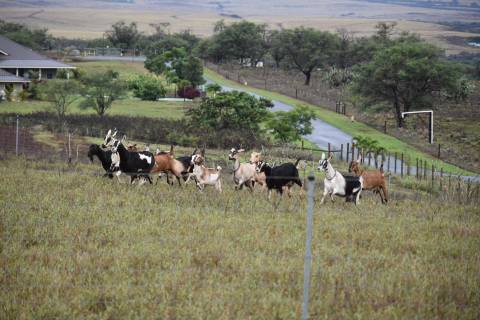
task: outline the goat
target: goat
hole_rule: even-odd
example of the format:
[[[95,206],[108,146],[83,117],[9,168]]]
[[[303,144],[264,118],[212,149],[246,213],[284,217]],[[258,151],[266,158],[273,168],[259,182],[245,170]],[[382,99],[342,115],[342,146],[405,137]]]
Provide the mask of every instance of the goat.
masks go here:
[[[259,184],[264,192],[267,188],[266,181],[266,177],[264,172],[258,172],[255,170],[254,180],[255,184]],[[262,160],[261,153],[257,152],[252,152],[251,155],[250,159],[250,163],[255,165],[256,166]]]
[[[362,176],[363,180],[362,190],[371,190],[375,193],[377,193],[380,195],[381,201],[385,205],[388,201],[388,196],[386,184],[385,177],[383,169],[383,163],[380,167],[380,170],[370,171],[365,170],[360,167],[360,163],[361,159],[359,158],[356,160],[352,160],[349,165],[349,172],[353,172],[357,176]]]
[[[240,153],[244,152],[244,149],[239,149],[231,148],[229,155],[229,160],[234,160],[233,175],[233,179],[235,186],[235,190],[241,190],[245,184],[249,188],[251,192],[253,192],[256,170],[256,164],[248,163],[240,163],[239,157]]]
[[[103,177],[108,177],[112,179],[115,173],[118,179],[121,172],[119,169],[119,159],[118,154],[114,154],[109,150],[103,150],[100,146],[96,144],[91,144],[87,156],[93,164],[94,157],[95,155],[99,159],[101,163],[103,168],[106,172]]]
[[[204,149],[203,149],[200,154],[194,154],[191,158],[191,164],[193,167],[193,172],[187,179],[186,184],[192,176],[196,178],[197,187],[203,192],[205,185],[214,185],[217,191],[222,192],[221,181],[221,176],[222,168],[218,165],[216,169],[204,167],[205,151]]]
[[[280,166],[270,167],[266,162],[260,161],[257,165],[257,172],[264,172],[266,177],[266,184],[268,191],[268,198],[270,199],[272,189],[275,189],[278,193],[283,194],[284,189],[287,188],[288,190],[288,195],[291,196],[290,192],[290,188],[289,184],[297,183],[301,188],[303,185],[299,177],[298,169],[296,167],[300,159],[298,159],[295,164],[291,163],[287,163],[279,165]]]
[[[330,162],[332,158],[331,154],[328,159],[325,159],[325,155],[326,154],[322,153],[322,158],[319,162],[318,169],[325,171],[324,188],[323,196],[320,203],[323,204],[326,195],[329,194],[332,201],[334,203],[333,195],[336,195],[346,197],[346,201],[353,197],[355,205],[359,204],[359,200],[362,189],[363,183],[363,177],[344,177],[341,173],[334,169]]]
[[[155,160],[155,165],[152,169],[150,173],[161,173],[159,174],[166,173],[167,175],[167,183],[173,185],[170,181],[168,173],[172,173],[177,179],[179,185],[181,185],[180,180],[181,175],[182,177],[182,172],[184,171],[184,167],[183,163],[173,158],[173,144],[169,152],[162,152],[158,153],[154,156]],[[158,184],[158,179],[157,182]]]
[[[147,151],[141,152],[129,152],[125,147],[122,142],[125,138],[125,136],[122,140],[118,140],[115,138],[116,132],[112,135],[110,129],[105,138],[104,142],[104,146],[110,148],[113,154],[114,153],[118,152],[120,159],[120,170],[131,177],[131,183],[133,183],[138,176],[142,177],[152,183],[149,174],[155,164],[155,160],[153,154]]]

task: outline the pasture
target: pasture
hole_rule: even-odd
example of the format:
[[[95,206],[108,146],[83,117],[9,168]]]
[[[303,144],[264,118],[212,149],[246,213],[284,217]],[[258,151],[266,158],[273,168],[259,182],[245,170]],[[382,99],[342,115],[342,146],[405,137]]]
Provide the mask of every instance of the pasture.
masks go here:
[[[0,172],[5,183],[0,185],[1,284],[0,305],[4,319],[31,318],[246,319],[288,319],[301,317],[306,200],[295,186],[292,199],[274,197],[270,203],[260,190],[235,192],[229,172],[223,175],[224,193],[218,194],[211,187],[200,194],[192,184],[181,187],[167,185],[163,180],[157,185],[132,186],[100,177],[103,171],[98,163],[67,165],[61,162],[6,158],[1,161]],[[324,174],[318,174],[315,197],[310,310],[310,318],[363,318],[374,319],[397,318],[421,318],[474,319],[479,317],[480,247],[480,213],[478,207],[437,200],[419,192],[394,186],[393,191],[403,195],[382,206],[378,199],[366,193],[357,207],[338,197],[336,202],[319,206]],[[226,156],[220,150],[215,155],[215,160]]]

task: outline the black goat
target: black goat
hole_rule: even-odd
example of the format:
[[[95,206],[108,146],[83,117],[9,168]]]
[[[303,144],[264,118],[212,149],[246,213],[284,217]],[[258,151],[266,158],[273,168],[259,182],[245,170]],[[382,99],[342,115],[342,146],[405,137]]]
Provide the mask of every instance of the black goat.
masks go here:
[[[257,172],[264,172],[266,177],[266,183],[268,190],[268,196],[270,199],[271,190],[274,189],[281,194],[283,194],[284,188],[288,188],[288,193],[290,197],[290,187],[295,183],[301,187],[303,186],[299,176],[298,170],[296,166],[300,160],[299,158],[295,164],[291,163],[287,163],[279,165],[280,166],[270,167],[266,162],[260,161],[257,165]]]
[[[96,144],[92,144],[91,146],[90,144],[89,150],[87,156],[93,164],[94,156],[97,156],[106,172],[103,177],[106,177],[113,178],[113,173],[118,172],[119,168],[118,163],[112,166],[112,153],[110,150],[104,151],[100,146]]]
[[[131,183],[133,183],[136,178],[141,177],[152,183],[151,179],[149,174],[155,164],[155,160],[154,155],[150,152],[146,151],[140,152],[129,152],[124,146],[120,140],[114,140],[111,148],[113,152],[118,152],[120,159],[120,170],[124,173],[131,176]]]

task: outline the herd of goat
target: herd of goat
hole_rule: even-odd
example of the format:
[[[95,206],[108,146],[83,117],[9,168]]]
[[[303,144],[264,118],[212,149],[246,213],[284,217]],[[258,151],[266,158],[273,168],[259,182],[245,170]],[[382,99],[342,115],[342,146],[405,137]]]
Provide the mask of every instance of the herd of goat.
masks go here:
[[[157,149],[156,155],[147,150],[138,152],[136,145],[130,146],[124,146],[125,137],[117,140],[116,133],[109,130],[101,147],[93,143],[89,149],[88,156],[93,163],[93,156],[97,156],[106,172],[105,176],[118,178],[122,173],[130,176],[130,184],[138,180],[140,184],[147,181],[152,183],[151,176],[158,173],[159,177],[166,175],[168,184],[174,184],[170,179],[170,174],[174,176],[181,186],[181,179],[187,183],[192,179],[200,191],[208,185],[213,185],[218,192],[222,192],[221,178],[222,170],[220,166],[209,168],[205,165],[205,149],[199,150],[195,149],[191,155],[174,158],[173,145],[169,152],[162,152]],[[273,167],[263,160],[261,153],[252,152],[249,163],[240,163],[240,155],[246,150],[231,148],[228,159],[234,161],[233,170],[233,178],[235,189],[239,190],[246,186],[251,192],[257,184],[264,190],[268,190],[268,198],[270,198],[272,189],[281,194],[286,193],[291,197],[291,189],[296,183],[300,188],[304,187],[299,176],[297,165],[300,159],[293,163],[286,163]],[[354,175],[343,175],[332,167],[331,160],[333,156],[326,157],[322,153],[322,158],[319,162],[318,169],[325,172],[324,190],[321,202],[322,204],[328,194],[333,202],[333,195],[345,197],[347,201],[352,201],[358,205],[362,190],[371,190],[379,195],[383,204],[389,201],[383,169],[372,171],[361,170],[360,159],[354,160],[350,163],[349,169]]]

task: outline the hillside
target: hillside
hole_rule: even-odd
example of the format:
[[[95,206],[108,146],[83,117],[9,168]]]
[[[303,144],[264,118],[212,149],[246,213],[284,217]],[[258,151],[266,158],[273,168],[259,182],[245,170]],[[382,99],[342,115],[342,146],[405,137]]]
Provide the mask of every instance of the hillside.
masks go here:
[[[455,26],[444,26],[439,23],[473,23],[479,20],[479,11],[474,8],[466,7],[431,8],[415,6],[394,4],[352,0],[340,1],[327,0],[314,2],[304,0],[293,3],[285,0],[277,1],[269,0],[260,2],[251,0],[241,1],[210,1],[206,0],[196,1],[190,0],[178,2],[163,0],[140,1],[142,0],[84,1],[79,3],[65,0],[55,1],[44,0],[40,1],[27,0],[14,2],[5,0],[0,0],[0,19],[16,22],[20,22],[37,27],[47,27],[54,35],[67,37],[90,38],[101,37],[111,24],[121,19],[138,22],[141,30],[147,33],[152,32],[151,24],[165,23],[172,32],[190,28],[197,35],[211,35],[214,22],[223,19],[230,21],[242,19],[265,23],[273,27],[290,27],[302,25],[333,31],[343,27],[361,36],[373,33],[373,27],[378,21],[395,20],[399,22],[398,29],[402,31],[412,31],[420,34],[427,39],[444,47],[450,53],[457,53],[461,51],[480,51],[468,46],[463,39],[475,37],[477,34],[456,30]]]

